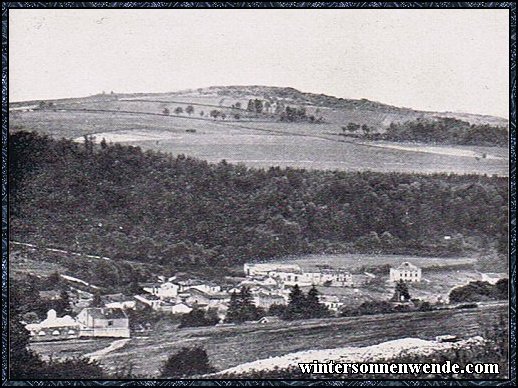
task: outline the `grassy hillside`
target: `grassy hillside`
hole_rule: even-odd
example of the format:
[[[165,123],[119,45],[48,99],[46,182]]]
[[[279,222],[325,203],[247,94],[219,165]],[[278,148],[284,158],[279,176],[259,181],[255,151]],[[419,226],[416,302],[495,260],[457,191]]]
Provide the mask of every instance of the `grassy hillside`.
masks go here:
[[[175,155],[184,154],[213,162],[225,160],[253,167],[287,166],[310,169],[335,169],[346,171],[448,172],[468,174],[508,175],[508,153],[506,147],[491,147],[491,139],[482,143],[487,146],[436,146],[428,144],[416,144],[394,147],[378,141],[366,140],[345,136],[343,128],[349,124],[366,125],[374,132],[384,132],[391,124],[419,119],[437,120],[436,116],[456,117],[472,124],[507,125],[507,120],[487,116],[465,115],[416,111],[363,100],[352,100],[305,93],[289,88],[254,87],[216,87],[171,93],[153,94],[106,94],[82,98],[47,101],[33,101],[10,104],[9,123],[10,131],[33,130],[56,137],[81,140],[83,135],[94,135],[98,142],[104,138],[109,142],[133,145],[148,149],[169,152]],[[294,122],[281,122],[282,115],[273,108],[278,105],[282,111],[288,107],[305,110],[305,119]],[[249,100],[258,99],[272,105],[260,113],[246,110]],[[213,111],[219,112],[218,118],[210,117]],[[190,105],[193,112],[186,113]]]
[[[394,339],[406,337],[428,339],[433,339],[438,335],[451,334],[465,338],[476,335],[483,335],[486,329],[498,321],[498,317],[507,315],[507,306],[493,306],[472,310],[455,310],[369,316],[360,317],[273,323],[264,325],[258,324],[242,325],[231,327],[221,327],[177,329],[174,324],[165,321],[146,337],[134,337],[122,349],[107,354],[100,359],[101,364],[108,370],[123,365],[132,364],[134,374],[148,376],[157,376],[163,363],[169,355],[174,353],[184,346],[203,345],[207,351],[211,362],[218,371],[244,363],[272,356],[278,356],[293,352],[312,349],[323,349],[350,346],[367,346]],[[82,355],[92,350],[79,348],[72,342],[53,345],[35,343],[30,346],[39,354],[48,355],[53,352],[58,357],[66,357]]]

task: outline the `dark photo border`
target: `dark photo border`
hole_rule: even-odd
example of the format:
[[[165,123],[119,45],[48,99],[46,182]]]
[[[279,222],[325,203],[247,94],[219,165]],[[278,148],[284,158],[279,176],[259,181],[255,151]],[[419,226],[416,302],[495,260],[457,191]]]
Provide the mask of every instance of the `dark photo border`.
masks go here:
[[[359,2],[283,2],[277,3],[247,2],[241,3],[223,2],[70,2],[2,2],[2,290],[1,317],[2,335],[1,339],[2,365],[2,386],[87,386],[91,385],[104,386],[121,386],[125,385],[148,386],[306,386],[456,386],[515,386],[516,382],[516,182],[516,28],[516,4],[511,2],[430,2],[426,3],[410,2]],[[317,8],[350,9],[364,8],[379,9],[414,9],[472,9],[476,8],[491,9],[509,9],[509,71],[509,88],[510,110],[509,114],[510,136],[509,151],[510,155],[509,176],[509,238],[510,242],[509,261],[510,298],[509,303],[509,380],[503,380],[329,380],[161,380],[26,380],[10,380],[9,375],[9,363],[8,338],[9,334],[8,281],[9,268],[8,263],[9,237],[8,210],[8,107],[9,9],[28,9],[58,8],[84,9],[93,8],[134,9],[154,8],[169,9],[196,8],[200,9],[227,8]]]

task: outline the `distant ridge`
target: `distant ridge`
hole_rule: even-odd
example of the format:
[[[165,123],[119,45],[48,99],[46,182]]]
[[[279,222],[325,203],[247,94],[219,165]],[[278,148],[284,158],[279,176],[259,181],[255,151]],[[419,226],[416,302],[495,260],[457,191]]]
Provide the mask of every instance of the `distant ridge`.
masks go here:
[[[215,86],[160,93],[108,93],[76,98],[69,98],[45,100],[56,104],[67,103],[73,103],[77,104],[132,97],[145,98],[158,97],[162,99],[188,98],[190,96],[194,98],[213,96],[243,100],[254,98],[273,101],[281,101],[285,104],[297,106],[305,106],[341,112],[353,122],[375,125],[386,127],[392,122],[400,122],[414,120],[420,118],[450,117],[476,124],[486,124],[498,126],[508,126],[509,122],[504,118],[495,116],[467,113],[422,111],[410,108],[394,106],[366,99],[350,99],[321,94],[303,92],[295,88],[257,85],[232,85],[228,86]],[[39,103],[41,100],[26,101],[9,103],[11,108]]]

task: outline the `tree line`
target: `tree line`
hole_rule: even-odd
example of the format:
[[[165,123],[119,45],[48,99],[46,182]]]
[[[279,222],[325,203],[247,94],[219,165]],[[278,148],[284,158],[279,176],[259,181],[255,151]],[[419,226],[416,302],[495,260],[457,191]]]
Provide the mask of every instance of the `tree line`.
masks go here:
[[[498,126],[471,124],[467,122],[453,118],[445,118],[431,120],[417,119],[417,120],[400,123],[391,123],[381,138],[392,141],[414,141],[418,142],[447,144],[464,145],[496,146],[507,147],[509,142],[509,132],[506,127]]]

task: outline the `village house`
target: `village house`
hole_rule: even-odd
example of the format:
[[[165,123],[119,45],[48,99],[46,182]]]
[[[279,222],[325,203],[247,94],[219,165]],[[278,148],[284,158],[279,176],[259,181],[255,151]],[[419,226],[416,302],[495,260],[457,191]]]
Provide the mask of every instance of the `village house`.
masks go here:
[[[296,272],[274,271],[269,272],[269,275],[274,279],[281,283],[285,287],[290,287],[296,284],[300,287],[304,287],[314,285],[318,286],[339,287],[348,287],[353,285],[352,276],[350,273],[344,270],[324,269],[324,270],[312,272],[304,272],[301,270]]]
[[[269,276],[278,281],[284,287],[291,287],[297,284],[299,287],[310,286],[312,285],[311,279],[305,276],[302,270],[296,271],[280,271],[277,270],[269,272]]]
[[[130,338],[129,320],[124,310],[116,308],[84,308],[78,315],[76,319],[80,326],[80,337],[107,337]]]
[[[94,295],[91,293],[77,288],[71,287],[71,290],[75,296],[75,298],[72,298],[74,305],[74,309],[78,311],[79,311],[84,308],[89,306],[92,300]]]
[[[338,297],[334,295],[320,295],[319,298],[320,303],[324,304],[329,310],[336,313],[337,312],[343,307],[344,303],[340,301]]]
[[[183,293],[191,289],[196,289],[203,292],[210,294],[216,294],[221,292],[221,286],[218,285],[212,282],[205,282],[198,280],[192,279],[187,280],[178,282],[179,292]]]
[[[161,306],[164,302],[163,300],[156,296],[151,294],[143,294],[139,295],[135,295],[134,298],[136,302],[135,308],[149,307],[153,309],[154,310],[159,310]]]
[[[318,272],[306,272],[302,275],[305,279],[306,283],[309,282],[313,285],[333,287],[348,287],[353,285],[352,276],[350,272],[340,269],[324,269]]]
[[[155,296],[161,299],[172,298],[177,296],[180,289],[180,286],[171,282],[172,281],[167,281],[162,283],[152,283],[143,285],[142,289],[146,292]]]
[[[61,291],[57,290],[42,290],[44,291],[39,291],[39,295],[40,299],[47,301],[52,301],[59,300],[61,297]]]
[[[404,262],[396,268],[390,268],[390,281],[397,282],[401,280],[408,282],[420,282],[422,273],[420,268],[408,262]]]
[[[101,299],[105,307],[109,308],[132,309],[136,308],[136,301],[132,298],[126,296],[120,293],[114,294],[102,295]]]
[[[257,293],[253,294],[253,301],[256,307],[264,308],[265,310],[269,309],[273,305],[287,305],[287,300],[283,297],[279,295],[263,293],[262,291]]]
[[[230,295],[226,293],[213,294],[209,294],[203,291],[196,289],[190,289],[186,297],[183,302],[190,306],[197,305],[201,307],[210,308],[215,308],[219,309],[227,306],[230,301]]]
[[[280,318],[277,316],[264,316],[257,321],[257,323],[262,324],[266,324],[273,323],[282,322],[281,318]]]
[[[24,327],[30,332],[30,341],[41,341],[60,340],[78,338],[80,334],[80,326],[73,318],[68,315],[58,318],[55,310],[52,309],[47,312],[47,318],[39,323],[28,324]]]

